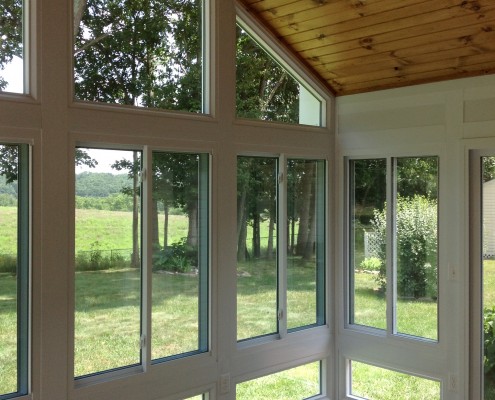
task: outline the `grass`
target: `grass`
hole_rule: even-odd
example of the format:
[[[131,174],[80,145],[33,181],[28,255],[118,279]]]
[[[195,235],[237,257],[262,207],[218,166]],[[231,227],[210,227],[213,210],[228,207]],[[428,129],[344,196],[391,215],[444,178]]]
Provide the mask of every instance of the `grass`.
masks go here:
[[[379,290],[379,286],[375,279],[375,275],[364,272],[355,272],[354,277],[355,288],[354,303],[354,323],[360,325],[368,326],[380,329],[386,329],[386,302],[385,295]],[[437,339],[437,303],[430,299],[399,299],[397,302],[397,329],[399,333],[435,340]]]
[[[389,370],[358,362],[352,362],[352,394],[363,398],[375,400],[396,400],[399,392],[401,400],[431,400],[440,399],[440,384],[439,382],[404,374]]]
[[[243,400],[264,400],[268,399],[273,400],[303,399],[320,394],[319,376],[320,378],[320,362],[313,363],[294,368],[259,378],[236,385],[236,399]]]
[[[75,369],[78,376],[140,362],[140,270],[121,268],[98,271],[76,272],[75,357]],[[152,358],[156,359],[198,349],[198,275],[154,273],[152,277],[153,302],[152,343]],[[262,260],[238,264],[237,300],[238,304],[238,338],[241,339],[276,332],[276,274],[275,261]],[[131,234],[122,235],[131,229],[131,213],[94,210],[77,210],[77,250],[90,250],[93,243],[98,240],[101,249],[132,248]],[[16,333],[15,300],[16,280],[12,274],[0,272],[0,383],[0,393],[16,391]],[[314,262],[303,262],[295,258],[289,258],[288,273],[288,328],[310,325],[315,322],[315,287]],[[377,289],[373,274],[355,273],[355,323],[385,329],[385,299]],[[401,332],[424,337],[436,338],[436,302],[423,300],[398,300],[398,321]],[[239,386],[238,398],[264,398],[277,399],[274,393],[283,393],[281,388],[296,380],[282,375],[282,379],[274,375]],[[352,371],[357,390],[381,400],[386,400],[385,394],[371,394],[379,379],[383,379],[385,386],[392,382],[404,388],[410,387],[400,380],[385,377],[370,366],[364,364]],[[4,252],[14,252],[6,245],[17,240],[12,233],[16,218],[9,207],[3,207],[0,222],[0,245]],[[495,304],[495,260],[485,264],[485,304]],[[187,235],[187,219],[183,216],[171,216],[170,225],[175,233],[172,242]],[[419,393],[429,393],[431,382],[427,380],[424,387],[419,383],[410,390]],[[259,394],[265,388],[273,388],[270,395]],[[305,367],[306,374],[314,367]]]

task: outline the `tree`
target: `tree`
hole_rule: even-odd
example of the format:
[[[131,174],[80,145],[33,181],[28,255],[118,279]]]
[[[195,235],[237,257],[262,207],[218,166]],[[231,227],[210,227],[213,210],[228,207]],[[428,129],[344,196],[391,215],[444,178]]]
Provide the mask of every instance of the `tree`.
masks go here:
[[[22,6],[22,0],[2,0],[0,3],[0,71],[16,57],[22,58],[23,54],[23,43],[22,39],[23,35]],[[0,74],[0,90],[4,90],[8,83]]]
[[[134,268],[138,268],[140,265],[139,232],[139,220],[140,198],[141,188],[139,180],[139,176],[141,169],[141,162],[139,152],[133,150],[133,157],[132,161],[127,159],[122,159],[113,163],[111,167],[119,171],[126,170],[128,171],[128,177],[132,183],[132,187],[125,187],[122,189],[122,193],[130,195],[132,198],[133,203],[132,210],[132,241],[133,245],[131,257],[131,264]]]
[[[199,112],[201,108],[201,54],[200,6],[193,0],[160,1],[156,0],[87,0],[79,28],[75,36],[75,93],[77,98],[81,100]]]
[[[236,55],[237,59],[236,102],[237,113],[238,117],[273,121],[299,123],[299,85],[291,75],[283,68],[239,26],[237,26],[237,40]]]

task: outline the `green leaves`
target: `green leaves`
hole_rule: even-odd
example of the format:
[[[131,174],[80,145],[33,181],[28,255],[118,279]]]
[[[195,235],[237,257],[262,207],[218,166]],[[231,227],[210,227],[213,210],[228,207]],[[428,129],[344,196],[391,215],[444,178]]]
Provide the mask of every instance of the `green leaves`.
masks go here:
[[[160,1],[156,0],[88,0],[75,39],[74,57],[75,61],[75,88],[76,98],[82,100],[195,112],[201,112],[202,107],[201,83],[202,79],[201,8],[199,1],[191,0]]]

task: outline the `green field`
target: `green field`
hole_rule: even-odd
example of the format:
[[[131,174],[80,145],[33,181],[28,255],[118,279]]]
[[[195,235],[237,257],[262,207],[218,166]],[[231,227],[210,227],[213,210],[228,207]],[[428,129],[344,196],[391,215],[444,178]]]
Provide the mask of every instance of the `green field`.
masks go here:
[[[76,375],[83,375],[99,370],[128,364],[139,363],[139,336],[140,272],[130,267],[100,271],[76,272]],[[197,305],[198,276],[193,274],[176,274],[154,273],[152,277],[153,293],[153,312],[156,316],[152,343],[154,359],[181,352],[197,348]],[[275,315],[275,271],[267,261],[241,263],[237,268],[247,274],[238,278],[237,297],[239,306],[238,337],[250,337],[254,320],[243,317],[266,313],[270,318],[257,318],[255,331],[273,331],[273,327],[264,325],[272,322]],[[97,241],[102,249],[131,248],[130,234],[121,235],[131,231],[131,213],[90,210],[77,210],[77,249],[83,251],[90,250],[93,243]],[[16,280],[12,274],[0,273],[0,376],[0,393],[15,391],[16,346],[15,295]],[[314,264],[292,260],[289,270],[289,308],[292,326],[300,326],[312,323],[314,304]],[[405,330],[426,337],[436,335],[436,303],[431,301],[416,302],[398,301],[401,312],[408,317],[400,321]],[[377,295],[374,275],[356,272],[356,303],[365,304],[369,312],[357,316],[361,324],[375,326],[383,325],[384,305],[383,297]],[[373,368],[363,364],[353,370],[354,389],[362,393],[369,393],[370,398],[386,400],[396,397],[382,393],[373,392],[377,387],[377,373]],[[9,227],[15,226],[15,213],[6,207],[0,220],[1,244],[15,243],[15,237],[9,236]],[[421,380],[413,385],[411,400],[423,399],[419,393],[435,393],[436,382]],[[172,216],[170,225],[178,240],[187,234],[187,221],[185,217]],[[487,287],[495,287],[495,260],[486,263]],[[270,383],[274,393],[282,392],[276,383]],[[251,389],[245,385],[239,391],[239,399],[242,392],[248,393]],[[393,378],[404,389],[408,384]],[[7,245],[2,251],[13,251]],[[162,329],[167,326],[173,326],[174,330]],[[392,378],[380,377],[385,382]],[[260,304],[266,305],[264,309],[260,309]]]

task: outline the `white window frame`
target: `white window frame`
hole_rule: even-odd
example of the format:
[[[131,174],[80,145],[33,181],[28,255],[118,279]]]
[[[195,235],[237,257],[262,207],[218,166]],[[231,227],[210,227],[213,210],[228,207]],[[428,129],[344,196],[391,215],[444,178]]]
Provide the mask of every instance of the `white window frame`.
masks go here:
[[[77,142],[74,148],[93,148],[115,150],[140,151],[142,156],[140,173],[142,193],[141,200],[142,207],[141,214],[141,286],[140,322],[141,334],[140,362],[135,365],[122,366],[114,369],[104,370],[81,376],[75,376],[73,371],[74,359],[72,363],[72,374],[74,381],[74,389],[85,388],[95,384],[108,382],[114,379],[130,377],[136,374],[146,373],[160,364],[170,364],[185,358],[208,358],[211,347],[211,310],[211,245],[211,218],[211,153],[202,149],[187,150],[186,148],[175,148],[171,150],[166,148],[150,145],[113,145],[106,143],[81,143]],[[198,226],[200,230],[206,237],[199,240],[207,242],[200,251],[200,257],[206,265],[201,265],[202,275],[200,279],[198,297],[200,312],[198,316],[199,342],[198,349],[191,352],[181,353],[152,360],[151,349],[152,297],[152,243],[150,239],[152,235],[152,228],[150,211],[152,207],[152,152],[195,154],[201,154],[199,163],[207,163],[202,172],[203,176],[198,183],[201,191],[206,191],[207,198],[202,198],[206,206],[206,216],[202,215]],[[75,300],[75,262],[71,271],[74,277],[72,285],[73,305]],[[73,337],[75,328],[75,308],[71,318]],[[75,199],[75,180],[73,176],[73,190]],[[75,261],[75,249],[73,245],[73,259]],[[73,237],[75,240],[75,230],[73,229]],[[75,200],[73,211],[75,217]],[[74,349],[74,339],[71,347]]]
[[[321,198],[328,199],[328,160],[321,158],[294,156],[283,153],[277,155],[271,154],[241,153],[237,157],[267,157],[277,160],[277,183],[276,187],[277,209],[277,254],[276,258],[277,270],[277,300],[278,308],[276,313],[277,317],[277,331],[270,334],[252,337],[238,340],[238,348],[250,347],[254,343],[263,343],[268,340],[285,338],[288,334],[324,326],[328,323],[327,309],[328,299],[327,295],[328,287],[327,279],[328,273],[328,240],[327,236],[328,228],[327,222],[328,218],[328,201],[324,200],[321,204]],[[287,271],[288,267],[287,260],[287,252],[282,249],[288,249],[287,224],[287,163],[289,159],[315,161],[323,177],[316,181],[318,197],[322,210],[315,209],[316,213],[322,212],[323,230],[325,234],[321,244],[323,253],[322,259],[323,269],[316,267],[316,285],[315,289],[317,298],[316,303],[316,320],[314,324],[288,329],[287,324],[287,296],[288,288]],[[324,187],[318,187],[319,183]]]

